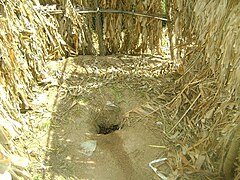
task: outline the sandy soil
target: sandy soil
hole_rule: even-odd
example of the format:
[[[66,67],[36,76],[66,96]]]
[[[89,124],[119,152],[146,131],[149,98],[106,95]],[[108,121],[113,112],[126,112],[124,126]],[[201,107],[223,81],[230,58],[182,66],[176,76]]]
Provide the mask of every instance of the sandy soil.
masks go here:
[[[160,148],[163,144],[162,126],[161,119],[156,116],[153,118],[146,116],[147,110],[145,111],[142,107],[147,104],[153,93],[148,91],[142,80],[138,78],[132,79],[129,76],[127,82],[121,78],[104,83],[104,79],[77,71],[80,65],[73,61],[67,65],[62,63],[59,69],[57,62],[51,64],[52,70],[52,74],[58,74],[58,70],[62,68],[62,78],[60,76],[57,84],[53,79],[44,88],[43,92],[46,96],[44,103],[47,111],[51,112],[48,126],[45,127],[48,133],[41,137],[40,142],[45,145],[43,163],[45,167],[35,179],[54,179],[58,180],[67,179],[96,180],[141,180],[160,179],[149,166],[149,163],[154,160],[160,158],[164,149]],[[103,67],[110,63],[108,58]],[[110,62],[114,64],[114,60]]]

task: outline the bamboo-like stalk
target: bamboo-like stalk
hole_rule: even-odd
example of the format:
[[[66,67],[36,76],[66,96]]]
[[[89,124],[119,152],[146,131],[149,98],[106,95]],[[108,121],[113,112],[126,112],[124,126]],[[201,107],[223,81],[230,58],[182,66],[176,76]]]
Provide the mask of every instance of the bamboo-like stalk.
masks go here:
[[[152,18],[164,21],[170,21],[166,18],[164,18],[160,15],[155,14],[151,14],[139,12],[134,12],[121,10],[107,9],[101,9],[97,8],[95,9],[81,10],[78,8],[76,8],[76,12],[80,14],[84,14],[99,13],[110,13],[125,14],[130,15],[143,17]],[[43,11],[44,11],[50,14],[61,14],[65,12],[62,10],[52,10],[47,8],[49,7],[45,7]],[[35,7],[39,10],[42,10],[37,7]]]
[[[95,5],[97,10],[96,13],[96,26],[98,37],[98,42],[100,54],[101,56],[105,55],[105,47],[103,41],[103,35],[102,30],[103,30],[102,26],[101,17],[101,13],[102,12],[98,11],[99,7],[99,3],[98,0],[95,0]]]
[[[170,47],[171,60],[173,61],[175,59],[174,55],[173,44],[173,26],[171,21],[168,21],[167,24],[168,28],[168,32]],[[166,7],[167,15],[168,19],[170,19],[172,10],[172,0],[166,0]]]

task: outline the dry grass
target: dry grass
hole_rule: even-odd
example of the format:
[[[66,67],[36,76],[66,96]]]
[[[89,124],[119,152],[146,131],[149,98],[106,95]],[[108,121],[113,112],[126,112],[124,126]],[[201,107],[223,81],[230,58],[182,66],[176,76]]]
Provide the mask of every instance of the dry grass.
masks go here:
[[[26,164],[21,162],[27,162],[28,160],[25,153],[21,148],[23,144],[21,137],[24,133],[29,131],[29,124],[28,120],[23,118],[23,113],[31,109],[32,90],[37,83],[43,83],[45,78],[47,78],[47,71],[44,67],[46,60],[49,60],[59,58],[65,55],[65,50],[68,49],[57,30],[57,25],[56,20],[48,15],[35,10],[31,1],[17,1],[11,0],[0,4],[2,16],[0,23],[0,49],[1,53],[0,72],[1,76],[0,77],[1,106],[0,115],[1,121],[0,125],[1,145],[1,160],[5,160],[12,159],[12,168],[9,169],[13,176],[19,175],[28,178],[30,176],[26,171]],[[7,161],[1,161],[0,165],[4,167],[6,166]],[[20,160],[14,156],[12,155],[19,155]]]
[[[238,133],[233,133],[238,131],[239,118],[240,77],[240,69],[239,52],[237,48],[240,42],[237,37],[240,35],[238,24],[240,23],[239,12],[240,3],[236,1],[202,1],[198,0],[194,1],[185,0],[180,2],[174,1],[171,6],[173,13],[171,18],[174,23],[174,31],[173,31],[175,51],[175,57],[184,64],[185,68],[184,75],[178,82],[182,90],[172,102],[172,108],[183,114],[169,132],[176,132],[180,130],[185,130],[180,139],[189,141],[195,137],[195,140],[188,145],[191,151],[199,154],[204,153],[211,159],[210,164],[203,168],[219,173],[227,179],[233,179],[239,177],[239,163],[235,164],[239,155],[239,143],[235,140],[239,138]],[[220,162],[215,160],[218,158],[223,160]],[[203,164],[207,162],[206,158]]]
[[[58,19],[60,27],[61,34],[67,44],[71,46],[74,50],[74,54],[94,54],[104,46],[105,54],[114,54],[118,53],[125,54],[140,54],[144,53],[161,54],[163,42],[161,41],[162,37],[162,21],[158,19],[121,13],[121,11],[138,12],[147,14],[158,17],[164,14],[163,2],[155,0],[150,2],[136,1],[107,1],[103,0],[99,1],[99,9],[108,11],[116,10],[120,13],[101,13],[99,18],[102,25],[103,36],[100,38],[103,40],[103,44],[99,47],[94,46],[94,38],[97,33],[97,18],[96,13],[89,13],[89,12],[97,9],[96,6],[95,1],[82,1],[76,0],[71,3],[71,1],[66,2],[62,1],[59,2],[60,8],[62,10],[60,14],[53,16]],[[79,15],[78,10],[89,10],[87,14],[80,13]],[[55,1],[44,1],[45,4],[55,4]],[[54,14],[54,10],[50,11]]]

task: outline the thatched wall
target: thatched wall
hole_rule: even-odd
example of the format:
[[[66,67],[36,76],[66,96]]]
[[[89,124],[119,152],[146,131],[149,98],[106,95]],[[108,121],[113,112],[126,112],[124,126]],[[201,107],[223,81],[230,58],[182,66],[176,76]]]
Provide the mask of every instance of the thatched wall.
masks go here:
[[[17,154],[24,158],[26,155],[22,149],[18,149],[19,146],[15,144],[12,140],[21,137],[24,131],[28,131],[29,122],[22,117],[24,112],[31,109],[32,90],[37,83],[44,83],[43,79],[47,78],[47,71],[44,67],[46,61],[62,57],[68,49],[57,30],[56,24],[55,20],[46,14],[40,13],[34,9],[31,1],[19,0],[9,0],[1,4],[0,35],[0,101],[0,145],[0,166],[6,168],[10,162],[8,162],[12,154]],[[12,162],[14,168],[14,160]],[[4,169],[1,169],[1,174]]]
[[[173,25],[175,45],[175,58],[182,61],[185,67],[183,72],[184,76],[179,80],[178,84],[182,87],[182,91],[179,96],[182,105],[174,107],[180,111],[187,113],[177,124],[176,127],[184,126],[184,122],[191,122],[192,126],[184,127],[187,133],[193,137],[197,137],[195,144],[197,149],[203,152],[207,152],[213,162],[217,159],[221,159],[218,167],[220,174],[224,175],[226,179],[239,179],[239,163],[237,163],[237,155],[239,154],[239,133],[235,133],[240,131],[239,126],[236,125],[240,123],[240,53],[239,49],[240,41],[238,37],[240,36],[239,26],[240,22],[240,2],[236,0],[227,1],[223,0],[218,1],[198,0],[186,0],[182,1],[175,1],[171,4],[172,10],[171,18],[174,23]],[[232,138],[237,139],[232,141]],[[215,156],[218,152],[218,157]]]
[[[153,0],[155,1],[143,1],[139,0],[135,1],[119,1],[115,0],[113,1],[99,0],[98,6],[96,5],[96,1],[82,1],[78,0],[72,1],[58,0],[60,1],[42,1],[43,4],[56,4],[58,5],[56,9],[61,9],[63,14],[53,16],[59,21],[59,30],[64,39],[74,50],[75,54],[94,54],[103,48],[104,54],[122,53],[129,54],[141,54],[143,53],[162,54],[161,44],[162,45],[161,39],[162,35],[162,21],[158,17],[163,17],[164,12],[163,1]],[[148,14],[152,16],[157,16],[158,19],[151,17],[146,17],[138,15],[133,15],[125,14],[124,11],[131,12],[136,12]],[[106,10],[107,12],[97,14],[93,12],[89,13],[91,11],[99,9],[102,10]],[[79,13],[79,10],[89,10],[89,12],[83,13]],[[99,43],[99,46],[94,46],[94,41]],[[112,10],[118,10],[118,13],[113,13]],[[99,32],[102,37],[101,38],[97,38]],[[99,31],[97,28],[99,22],[100,24]]]
[[[148,49],[153,53],[161,53],[160,41],[162,32],[162,21],[157,19],[149,18],[120,14],[105,14],[104,23],[104,36],[105,34],[104,42],[108,52],[111,53],[117,53],[117,52],[129,54],[135,54],[146,53]],[[107,9],[118,9],[132,12],[132,11],[149,13],[150,14],[163,14],[162,1],[155,0],[153,1],[121,1],[121,4],[118,0],[113,1],[109,1],[103,0],[100,4],[102,8]]]

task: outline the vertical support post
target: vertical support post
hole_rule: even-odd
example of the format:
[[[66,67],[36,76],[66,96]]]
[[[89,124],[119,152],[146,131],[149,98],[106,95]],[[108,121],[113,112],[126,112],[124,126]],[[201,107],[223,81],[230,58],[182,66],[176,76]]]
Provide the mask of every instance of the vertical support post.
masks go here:
[[[165,1],[166,5],[166,9],[167,17],[168,21],[167,22],[168,34],[170,46],[170,50],[171,60],[173,61],[175,60],[173,46],[173,37],[172,32],[173,34],[173,28],[171,22],[172,24],[171,12],[172,14],[172,2],[171,0],[167,0]]]
[[[96,15],[96,27],[98,38],[98,42],[100,54],[100,56],[104,56],[105,54],[105,48],[103,40],[103,34],[102,30],[103,31],[101,18],[101,14],[99,10],[99,1],[97,0],[95,0],[95,4],[97,12]]]

